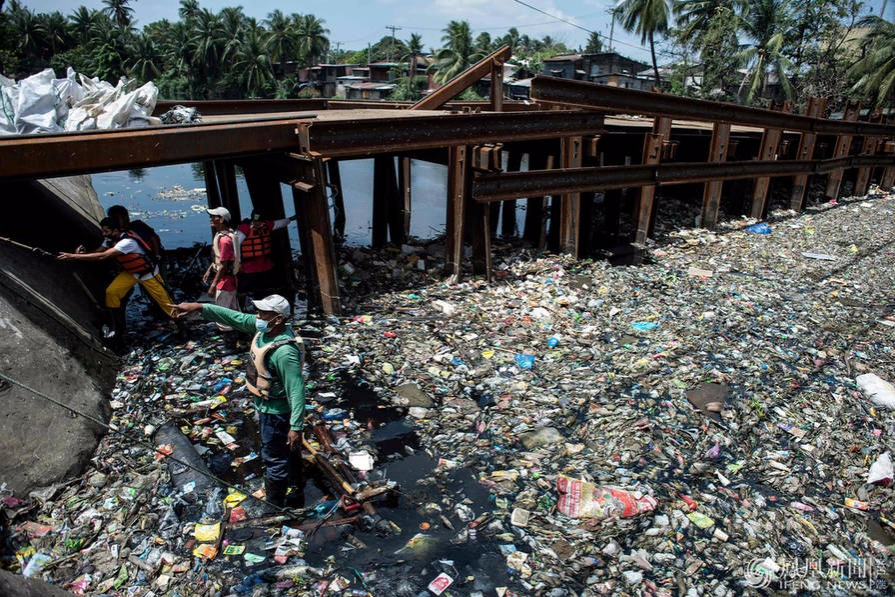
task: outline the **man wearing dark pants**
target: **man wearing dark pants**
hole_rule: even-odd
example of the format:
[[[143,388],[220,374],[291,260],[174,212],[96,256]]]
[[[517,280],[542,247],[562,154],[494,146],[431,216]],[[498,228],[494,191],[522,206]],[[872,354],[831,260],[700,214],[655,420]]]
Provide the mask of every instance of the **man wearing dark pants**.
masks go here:
[[[247,363],[246,380],[247,387],[254,396],[254,405],[258,412],[262,447],[261,454],[265,469],[265,489],[267,501],[277,506],[302,507],[304,482],[301,453],[305,406],[305,386],[302,374],[302,343],[288,322],[290,307],[286,299],[276,294],[253,302],[258,315],[243,313],[211,304],[183,303],[170,306],[181,316],[198,311],[204,319],[229,326],[235,330],[254,334]]]

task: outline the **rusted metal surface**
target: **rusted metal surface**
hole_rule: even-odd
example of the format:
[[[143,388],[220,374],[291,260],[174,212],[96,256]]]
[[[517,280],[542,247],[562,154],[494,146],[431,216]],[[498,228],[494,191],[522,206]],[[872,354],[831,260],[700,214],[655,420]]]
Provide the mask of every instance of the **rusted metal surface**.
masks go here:
[[[201,125],[179,125],[108,131],[0,137],[0,177],[49,177],[156,166],[286,150],[297,147],[296,120],[277,120]]]
[[[838,197],[841,184],[844,173],[844,169],[831,170],[826,189],[826,196],[833,199]],[[849,155],[853,136],[850,134],[841,134],[838,138],[835,146],[833,158],[844,158]],[[846,106],[842,120],[849,122],[856,121],[860,113],[860,102],[854,101],[850,101]]]
[[[728,180],[747,179],[759,176],[789,176],[802,173],[820,174],[847,166],[864,165],[880,165],[888,163],[887,159],[876,156],[859,157],[855,156],[833,160],[750,161],[715,163],[682,163],[649,165],[613,166],[560,170],[551,170],[485,175],[476,178],[473,184],[473,199],[482,202],[502,201],[521,197],[625,188],[654,184],[668,185]]]
[[[665,117],[655,117],[653,127],[653,132],[647,135],[644,140],[643,163],[650,165],[659,163],[662,159],[666,159],[666,148],[670,147],[670,136],[672,124],[672,119]],[[647,239],[652,219],[656,190],[655,184],[642,187],[635,207],[634,216],[637,226],[635,233],[635,242],[643,243]]]
[[[493,60],[491,66],[491,84],[490,88],[491,106],[492,111],[499,112],[503,111],[503,84],[504,80],[503,73],[503,60]]]
[[[808,174],[799,174],[793,178],[790,200],[790,208],[796,211],[800,211],[803,203],[808,178]],[[812,160],[817,137],[817,134],[813,132],[802,132],[795,160]],[[824,113],[826,105],[826,100],[818,98],[810,98],[807,109],[806,115],[810,117],[817,117]]]
[[[152,115],[159,116],[177,106],[184,106],[197,109],[201,116],[260,114],[295,112],[319,111],[327,109],[327,99],[252,99],[250,100],[159,100]]]
[[[539,101],[583,108],[610,110],[616,113],[639,114],[711,122],[723,122],[731,124],[838,135],[842,134],[888,136],[895,136],[895,125],[841,122],[799,115],[783,114],[775,111],[723,103],[613,87],[580,81],[538,76],[532,80],[532,99]]]
[[[758,155],[756,159],[762,161],[766,161],[778,159],[778,151],[782,135],[782,129],[778,128],[766,128],[762,136],[761,144]],[[770,177],[764,176],[757,178],[754,185],[751,207],[751,217],[758,219],[762,218],[765,208],[767,194],[770,183]],[[789,101],[785,101],[778,111],[787,114],[792,111],[792,103]]]
[[[580,248],[580,236],[579,232],[581,205],[581,196],[580,191],[560,194],[559,247],[562,252],[578,256]],[[582,136],[563,138],[561,142],[560,162],[563,169],[581,168],[582,162]]]
[[[723,180],[719,179],[712,179],[705,184],[701,217],[701,225],[706,228],[714,229],[717,223]],[[726,161],[731,125],[727,123],[721,123],[715,122],[708,158],[708,163],[721,163]]]
[[[304,122],[299,125],[300,143],[303,153],[330,157],[365,156],[386,153],[448,147],[463,144],[472,145],[501,142],[506,140],[523,141],[592,134],[603,127],[603,115],[582,111],[557,111],[532,114],[523,113],[479,114],[449,114],[409,119],[390,118],[355,120],[321,121],[314,123]]]
[[[443,86],[412,105],[409,110],[432,110],[440,108],[450,100],[470,86],[492,72],[493,64],[501,65],[513,55],[511,49],[507,44],[497,50],[470,67]]]
[[[446,232],[446,245],[445,252],[447,272],[456,278],[460,277],[462,262],[465,213],[470,184],[471,172],[468,156],[470,150],[468,146],[460,145],[449,148],[449,157],[447,195]]]
[[[871,172],[871,168],[866,167],[858,168],[854,191],[854,195],[862,195],[866,194],[869,183]],[[873,155],[876,151],[881,142],[881,138],[867,135],[863,139],[859,155],[866,156]],[[882,112],[880,108],[876,108],[871,114],[867,121],[877,123],[882,122]]]

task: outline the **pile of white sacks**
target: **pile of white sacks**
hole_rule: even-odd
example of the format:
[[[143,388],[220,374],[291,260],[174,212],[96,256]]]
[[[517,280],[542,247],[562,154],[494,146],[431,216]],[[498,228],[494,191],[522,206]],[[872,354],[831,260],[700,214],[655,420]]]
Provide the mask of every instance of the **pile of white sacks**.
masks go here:
[[[151,116],[158,98],[158,89],[151,81],[136,89],[136,81],[121,78],[117,85],[78,74],[69,67],[65,78],[57,79],[52,69],[47,69],[18,82],[0,75],[0,135],[51,133],[135,127],[160,124],[160,119]]]

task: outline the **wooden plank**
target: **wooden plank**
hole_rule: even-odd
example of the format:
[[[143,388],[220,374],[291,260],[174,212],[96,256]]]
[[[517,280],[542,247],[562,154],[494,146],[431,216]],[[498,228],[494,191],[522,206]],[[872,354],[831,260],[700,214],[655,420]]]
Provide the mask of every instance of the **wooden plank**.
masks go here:
[[[842,180],[844,173],[844,169],[838,169],[830,173],[825,193],[827,198],[832,199],[838,198]],[[853,136],[850,134],[843,134],[838,137],[834,151],[833,159],[847,157],[850,152]],[[857,121],[860,111],[860,101],[849,101],[845,109],[843,117],[843,122],[853,122]]]
[[[761,144],[758,155],[755,159],[765,161],[777,159],[778,149],[782,135],[782,129],[778,128],[765,128],[762,138]],[[767,194],[770,183],[770,177],[758,177],[755,182],[751,205],[751,217],[758,219],[762,218],[765,210]],[[785,101],[780,108],[781,112],[788,113],[792,111],[792,103],[789,101]]]
[[[793,177],[792,189],[790,199],[790,209],[797,211],[801,211],[803,205],[809,174],[801,174]],[[817,134],[813,132],[805,132],[801,134],[797,154],[794,159],[799,160],[812,160],[817,138]],[[827,100],[813,97],[809,99],[806,115],[813,118],[820,116],[824,112]]]
[[[579,231],[581,206],[581,192],[561,194],[560,199],[559,244],[561,251],[578,257],[580,250],[580,236]],[[582,152],[583,148],[581,136],[561,138],[561,168],[580,168],[582,164]]]
[[[469,194],[469,181],[471,170],[468,157],[470,150],[469,146],[462,145],[449,147],[448,183],[447,189],[446,240],[446,264],[447,272],[455,282],[459,280],[461,276],[466,205]]]
[[[717,222],[723,181],[714,180],[706,183],[704,190],[703,203],[701,215],[701,225],[706,228],[715,229]],[[713,128],[713,134],[707,162],[714,163],[726,161],[727,149],[729,141],[731,124],[726,123],[714,123]]]

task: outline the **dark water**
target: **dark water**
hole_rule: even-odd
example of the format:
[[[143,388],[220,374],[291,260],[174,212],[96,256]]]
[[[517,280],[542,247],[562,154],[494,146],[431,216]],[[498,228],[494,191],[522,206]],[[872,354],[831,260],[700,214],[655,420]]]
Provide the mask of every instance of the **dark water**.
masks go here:
[[[142,219],[155,228],[167,248],[187,247],[210,241],[210,228],[206,208],[205,182],[200,169],[190,164],[177,165],[93,175],[93,185],[104,208],[118,203],[130,209],[132,219]],[[446,167],[431,163],[414,161],[412,167],[413,202],[411,224],[411,235],[421,238],[432,238],[443,233],[445,225]],[[373,173],[372,160],[343,161],[340,165],[346,211],[346,243],[352,245],[369,245],[371,236]],[[244,178],[237,168],[237,185],[243,217],[251,213],[251,201]],[[287,217],[294,214],[294,205],[290,187],[280,185]],[[293,249],[298,250],[297,228],[291,224],[289,231]],[[166,196],[176,186],[195,192],[180,194],[174,198]]]

